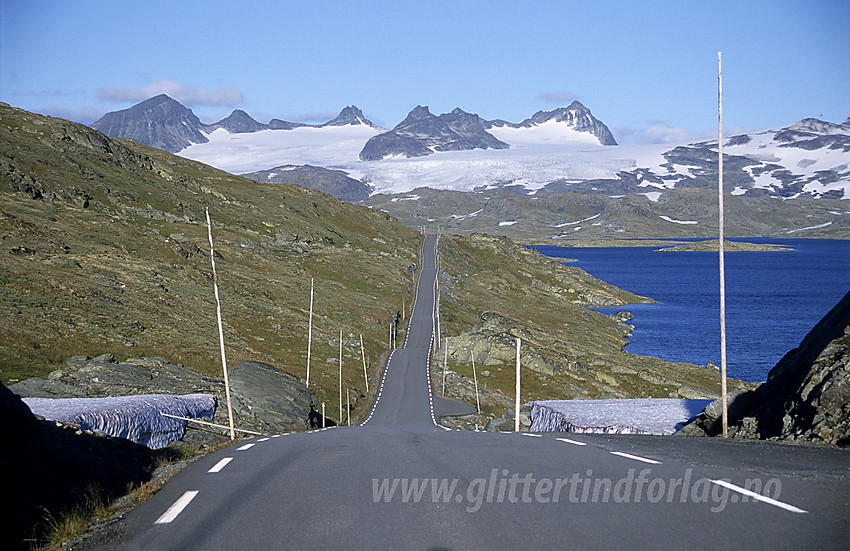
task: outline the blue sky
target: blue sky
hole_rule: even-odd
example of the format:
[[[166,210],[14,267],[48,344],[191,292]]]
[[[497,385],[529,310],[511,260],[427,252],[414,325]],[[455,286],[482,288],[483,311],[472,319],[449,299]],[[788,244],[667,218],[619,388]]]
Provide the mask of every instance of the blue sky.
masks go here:
[[[842,123],[850,114],[850,6],[848,0],[766,1],[402,1],[148,1],[143,2],[0,0],[0,102],[89,124],[108,111],[122,109],[160,92],[168,93],[209,123],[240,107],[264,123],[270,118],[323,123],[349,104],[357,105],[376,123],[392,128],[417,104],[428,105],[435,115],[459,107],[488,119],[500,118],[515,122],[578,99],[611,128],[620,143],[677,141],[714,135],[717,122],[717,51],[723,51],[724,122],[728,132],[781,126],[809,116]]]

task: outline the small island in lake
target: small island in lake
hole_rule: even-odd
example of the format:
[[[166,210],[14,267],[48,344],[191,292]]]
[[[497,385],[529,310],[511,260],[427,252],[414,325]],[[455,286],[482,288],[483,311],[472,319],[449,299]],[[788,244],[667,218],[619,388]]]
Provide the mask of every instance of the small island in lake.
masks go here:
[[[744,251],[749,252],[772,251],[789,251],[794,249],[790,247],[780,245],[751,243],[734,241],[724,240],[724,250],[734,252]],[[657,249],[658,251],[671,252],[704,252],[719,251],[719,239],[714,239],[690,243],[685,243],[669,247]]]

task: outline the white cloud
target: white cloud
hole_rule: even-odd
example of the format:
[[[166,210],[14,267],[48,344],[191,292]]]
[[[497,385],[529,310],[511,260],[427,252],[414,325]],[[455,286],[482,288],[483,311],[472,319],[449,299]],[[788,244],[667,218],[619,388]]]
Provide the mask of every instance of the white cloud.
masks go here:
[[[131,102],[138,102],[160,94],[165,94],[177,101],[189,107],[205,105],[212,106],[231,106],[240,104],[244,102],[244,96],[239,90],[233,87],[224,87],[212,90],[168,80],[158,80],[148,85],[137,88],[113,87],[99,90],[97,95],[98,100],[117,104]]]

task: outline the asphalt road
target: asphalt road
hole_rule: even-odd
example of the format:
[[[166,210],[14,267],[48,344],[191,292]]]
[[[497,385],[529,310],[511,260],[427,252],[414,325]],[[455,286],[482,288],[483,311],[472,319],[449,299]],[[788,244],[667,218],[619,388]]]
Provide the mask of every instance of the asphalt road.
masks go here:
[[[708,438],[615,436],[551,433],[531,434],[454,431],[438,426],[435,417],[461,406],[454,401],[433,398],[426,368],[431,349],[435,268],[435,237],[426,237],[415,305],[404,345],[392,354],[371,414],[363,426],[261,437],[240,443],[195,461],[144,503],[128,513],[94,547],[138,550],[335,549],[725,549],[847,548],[850,541],[850,454],[842,450],[755,442],[731,442]],[[755,489],[755,498],[735,488]]]

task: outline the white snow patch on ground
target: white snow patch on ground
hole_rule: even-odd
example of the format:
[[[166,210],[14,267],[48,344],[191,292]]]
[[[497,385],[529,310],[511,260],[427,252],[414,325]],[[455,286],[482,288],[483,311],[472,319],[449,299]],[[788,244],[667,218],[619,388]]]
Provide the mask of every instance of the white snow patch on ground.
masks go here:
[[[643,193],[640,195],[645,195],[650,201],[654,202],[658,202],[659,199],[662,194],[662,192],[645,192],[647,193]]]
[[[553,431],[583,433],[640,434],[671,435],[688,420],[702,411],[713,400],[683,399],[665,399],[645,398],[641,399],[572,400],[549,400],[532,402],[532,423],[530,431]]]
[[[515,224],[518,222],[515,220],[513,221],[503,221],[498,223],[499,226],[510,226]]]
[[[554,226],[556,228],[560,228],[572,225],[576,225],[581,223],[584,222],[592,220],[600,216],[602,214],[600,213],[581,220],[559,224]]]
[[[173,441],[181,439],[185,431],[186,421],[163,416],[159,412],[182,417],[194,418],[203,417],[211,420],[215,410],[215,397],[210,394],[195,394],[181,395],[152,394],[99,398],[70,398],[62,399],[40,398],[22,398],[33,413],[49,420],[75,425],[85,430],[99,430],[110,436],[125,438],[153,449],[163,448]]]
[[[687,225],[699,224],[698,223],[698,221],[689,221],[677,220],[667,216],[663,215],[659,215],[659,217],[666,221],[678,224]]]
[[[397,197],[392,199],[391,202],[405,201],[414,200],[419,200],[421,196],[419,195],[409,195],[405,197]]]
[[[808,230],[818,229],[830,226],[832,223],[832,221],[823,224],[801,228],[793,229],[786,230],[785,234],[790,234]]]

